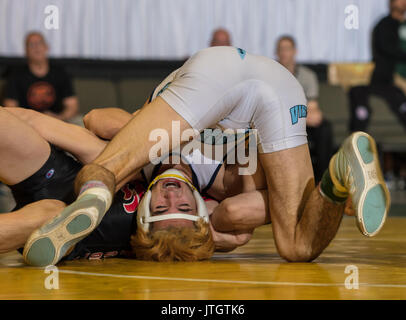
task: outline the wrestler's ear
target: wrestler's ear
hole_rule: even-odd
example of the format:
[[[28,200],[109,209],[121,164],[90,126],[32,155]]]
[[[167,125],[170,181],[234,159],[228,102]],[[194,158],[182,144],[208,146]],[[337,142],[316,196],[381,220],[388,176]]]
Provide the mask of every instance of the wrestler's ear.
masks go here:
[[[137,209],[137,221],[138,227],[142,229],[145,233],[149,233],[149,224],[147,221],[149,217],[150,219],[151,213],[150,209],[151,195],[152,195],[151,190],[148,190],[144,195]]]
[[[201,196],[199,192],[196,190],[195,189],[193,193],[196,201],[197,211],[198,216],[202,218],[204,222],[209,223],[209,215],[206,204],[204,200]]]

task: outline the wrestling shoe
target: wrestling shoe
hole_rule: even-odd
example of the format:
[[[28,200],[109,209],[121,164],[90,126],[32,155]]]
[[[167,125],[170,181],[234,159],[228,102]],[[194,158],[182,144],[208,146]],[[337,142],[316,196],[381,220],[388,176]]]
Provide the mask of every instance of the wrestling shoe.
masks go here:
[[[329,166],[329,170],[337,195],[346,196],[351,195],[353,208],[356,216],[357,225],[363,235],[371,237],[377,234],[383,226],[390,206],[390,195],[384,180],[380,165],[375,141],[371,136],[363,132],[355,132],[345,140],[337,153],[331,158]]]
[[[42,266],[55,265],[68,253],[69,249],[91,233],[100,223],[104,215],[111,205],[111,195],[107,188],[91,188],[80,195],[78,199],[70,205],[65,208],[61,213],[38,229],[33,232],[28,239],[24,248],[23,257],[26,263],[33,266]]]

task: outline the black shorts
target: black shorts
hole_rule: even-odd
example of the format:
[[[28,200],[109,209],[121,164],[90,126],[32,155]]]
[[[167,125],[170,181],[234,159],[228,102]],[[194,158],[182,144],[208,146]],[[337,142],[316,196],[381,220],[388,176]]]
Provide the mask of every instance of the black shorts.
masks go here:
[[[73,187],[73,183],[76,176],[82,167],[82,165],[63,151],[51,145],[51,152],[49,157],[45,164],[33,175],[19,183],[10,187],[16,203],[15,211],[30,203],[45,199],[55,199],[63,201],[68,204],[74,201],[76,198]]]
[[[17,204],[15,210],[19,209],[28,204],[37,201],[45,199],[55,199],[63,201],[68,205],[73,202],[76,198],[74,191],[74,180],[82,165],[63,151],[51,145],[51,153],[49,158],[43,166],[35,174],[18,184],[10,187]],[[125,209],[126,201],[119,190],[115,197],[112,206],[106,213],[98,227],[88,236],[75,245],[74,249],[65,259],[70,260],[80,258],[100,258],[104,257],[126,255],[130,248],[129,242],[132,232],[135,232],[136,224],[135,213]],[[18,250],[22,253],[22,248]]]
[[[135,233],[136,229],[136,212],[126,212],[124,208],[126,201],[123,201],[122,191],[118,191],[110,208],[106,213],[101,222],[95,230],[85,238],[78,243],[70,254],[65,257],[66,260],[71,260],[83,258],[94,259],[98,259],[110,257],[126,257],[131,256],[131,251],[130,240],[131,234]]]

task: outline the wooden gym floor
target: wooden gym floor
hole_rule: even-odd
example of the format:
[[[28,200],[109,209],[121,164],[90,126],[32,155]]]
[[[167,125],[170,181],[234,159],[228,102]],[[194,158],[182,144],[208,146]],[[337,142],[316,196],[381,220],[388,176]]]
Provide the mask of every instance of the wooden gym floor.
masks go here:
[[[160,299],[164,300],[229,299],[247,300],[256,299],[406,299],[406,218],[398,217],[389,217],[385,226],[379,235],[373,238],[367,238],[361,235],[356,227],[354,218],[345,217],[337,236],[321,256],[312,263],[287,263],[278,256],[272,239],[270,226],[265,226],[256,230],[254,237],[247,245],[229,253],[215,255],[212,260],[194,263],[159,263],[123,259],[89,260],[65,262],[58,265],[59,289],[46,289],[45,284],[47,277],[56,273],[45,273],[44,269],[25,266],[18,252],[0,255],[0,299]],[[356,277],[355,267],[348,267],[350,273],[345,273],[347,266],[354,266],[358,269],[359,289],[346,289],[345,281],[348,276]],[[355,283],[349,279],[350,285]]]

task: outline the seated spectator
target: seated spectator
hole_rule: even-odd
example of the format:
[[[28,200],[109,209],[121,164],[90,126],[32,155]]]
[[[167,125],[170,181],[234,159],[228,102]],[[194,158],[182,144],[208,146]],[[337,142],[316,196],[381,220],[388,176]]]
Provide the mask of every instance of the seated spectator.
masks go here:
[[[38,32],[30,32],[25,39],[25,48],[27,61],[27,65],[11,71],[6,85],[5,98],[3,104],[6,107],[16,107],[18,106],[33,109],[50,115],[65,121],[72,121],[78,112],[78,101],[74,93],[71,80],[65,71],[61,68],[50,65],[48,59],[48,46],[42,34]]]
[[[406,130],[406,96],[402,89],[404,86],[404,81],[402,77],[406,77],[406,26],[405,22],[406,4],[406,0],[389,0],[390,12],[387,16],[381,19],[374,28],[372,34],[372,51],[375,68],[372,75],[370,84],[366,86],[357,86],[352,88],[349,92],[350,107],[351,117],[349,126],[351,131],[368,131],[369,124],[371,116],[371,109],[369,105],[369,99],[370,95],[376,95],[382,97],[403,126]],[[390,189],[397,189],[396,184],[397,184],[396,163],[400,161],[400,179],[405,185],[406,175],[402,173],[406,171],[405,165],[392,153],[386,153],[384,156],[384,165],[385,179]]]
[[[402,72],[402,64],[406,63],[406,50],[402,50],[399,37],[406,12],[406,0],[390,0],[390,14],[380,20],[373,30],[372,37],[372,52],[375,65],[371,80],[370,85],[353,87],[349,92],[350,106],[351,110],[350,131],[367,131],[370,119],[371,110],[369,106],[369,96],[372,94],[377,95],[385,99],[391,109],[406,129],[406,97],[400,88],[394,85],[394,74],[396,70]]]
[[[231,37],[229,33],[226,29],[222,28],[218,28],[213,32],[212,37],[210,44],[210,46],[231,46]]]
[[[324,118],[318,104],[318,98],[319,92],[317,76],[313,71],[306,67],[296,63],[296,53],[297,53],[295,40],[290,36],[281,36],[277,42],[277,52],[278,61],[294,75],[302,86],[307,99],[307,120],[306,120],[309,145],[314,171],[316,181],[320,181],[322,174],[328,167],[331,156],[333,152],[333,138],[332,127],[329,121]]]

